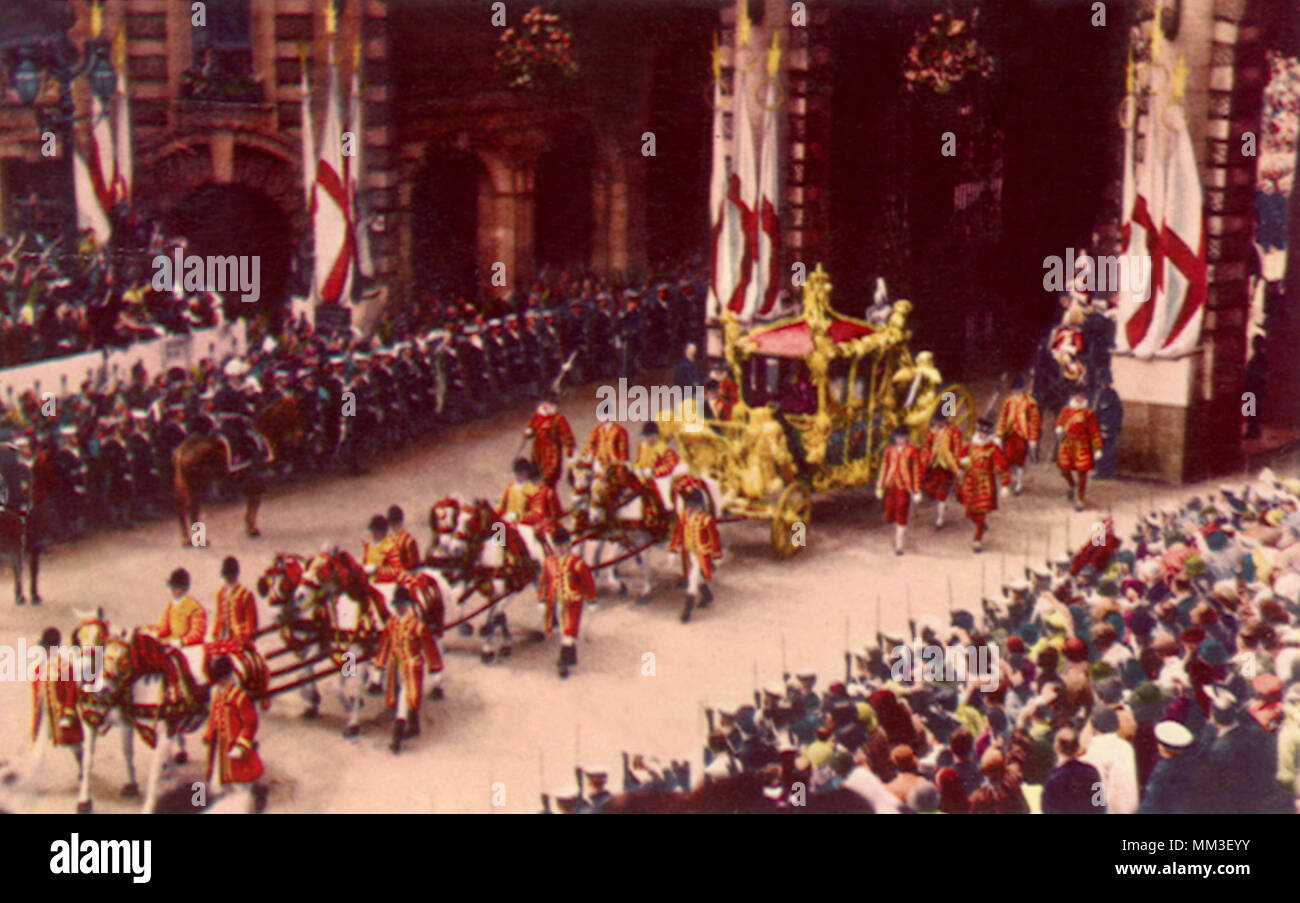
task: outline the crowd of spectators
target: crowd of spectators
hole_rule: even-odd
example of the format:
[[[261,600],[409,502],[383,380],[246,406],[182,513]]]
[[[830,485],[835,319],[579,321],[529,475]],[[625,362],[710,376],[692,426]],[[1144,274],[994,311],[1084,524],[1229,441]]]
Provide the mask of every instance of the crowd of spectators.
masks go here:
[[[755,695],[754,702],[719,711],[704,754],[705,770],[692,793],[677,789],[677,809],[691,809],[691,798],[708,799],[711,809],[795,811],[829,794],[879,813],[1295,813],[1300,740],[1300,481],[1264,472],[1250,485],[1228,487],[1144,514],[1125,543],[1107,520],[1105,541],[1030,570],[983,603],[979,620],[969,611],[955,610],[949,625],[922,622],[913,641],[887,636],[846,655],[846,675],[819,689],[815,672],[799,672]],[[605,810],[635,808],[635,792]],[[761,786],[761,798],[745,797],[745,786]],[[941,650],[927,666],[924,650]]]
[[[48,239],[32,231],[0,239],[0,367],[36,362],[98,349],[127,347],[131,343],[218,325],[221,317],[221,299],[212,292],[187,293],[177,289],[155,291],[153,259],[160,254],[172,256],[177,247],[186,248],[185,238],[166,235],[158,223],[150,221],[137,222],[128,218],[115,227],[113,241],[98,247],[84,232],[75,246],[61,238]]]

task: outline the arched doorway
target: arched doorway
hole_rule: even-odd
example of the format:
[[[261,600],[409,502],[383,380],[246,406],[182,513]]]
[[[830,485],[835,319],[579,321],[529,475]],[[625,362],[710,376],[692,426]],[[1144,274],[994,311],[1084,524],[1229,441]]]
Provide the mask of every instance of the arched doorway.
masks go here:
[[[225,315],[227,319],[252,315],[273,317],[283,310],[289,293],[294,245],[290,219],[275,201],[260,190],[239,184],[205,184],[191,191],[163,217],[167,234],[186,237],[190,254],[205,256],[226,256],[257,257],[260,296],[256,303],[243,303],[236,293],[226,293]]]
[[[475,283],[478,260],[479,202],[488,174],[481,160],[471,152],[441,149],[429,152],[425,165],[414,181],[411,210],[411,276],[417,293],[430,290],[440,294],[457,294],[472,298],[477,294]]]
[[[535,254],[538,264],[556,267],[586,268],[591,260],[593,226],[592,203],[593,179],[595,160],[595,138],[588,129],[566,129],[539,159],[536,178],[535,237]]]

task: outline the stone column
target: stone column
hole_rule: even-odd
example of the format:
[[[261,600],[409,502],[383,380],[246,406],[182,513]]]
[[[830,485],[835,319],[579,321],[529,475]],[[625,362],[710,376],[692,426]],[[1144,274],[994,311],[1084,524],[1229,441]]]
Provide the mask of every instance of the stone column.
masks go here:
[[[610,264],[610,178],[602,166],[598,166],[594,174],[592,188],[592,237],[591,260],[587,263],[597,272],[607,272]]]

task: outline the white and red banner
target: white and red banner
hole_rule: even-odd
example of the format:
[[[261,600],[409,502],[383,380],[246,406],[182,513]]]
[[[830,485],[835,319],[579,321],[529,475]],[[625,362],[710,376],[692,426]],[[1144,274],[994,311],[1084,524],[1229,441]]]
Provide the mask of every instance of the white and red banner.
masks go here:
[[[369,239],[369,230],[363,222],[361,202],[364,190],[364,133],[363,100],[360,74],[361,62],[360,48],[358,44],[353,57],[349,119],[349,127],[354,137],[352,155],[348,162],[349,186],[357,255],[357,268],[362,276],[370,277],[374,274]]]
[[[757,307],[757,288],[754,282],[758,192],[755,141],[751,115],[750,88],[746,67],[750,55],[746,41],[737,54],[735,72],[735,92],[733,96],[733,123],[735,139],[735,167],[728,182],[729,221],[727,232],[736,278],[727,307],[742,323],[752,320]]]
[[[117,74],[117,92],[114,98],[114,163],[112,183],[112,193],[114,201],[130,205],[132,197],[133,175],[133,149],[125,35],[124,29],[118,33],[114,46],[114,57]]]
[[[728,220],[732,215],[732,206],[726,197],[730,175],[728,167],[728,151],[722,102],[722,89],[719,63],[715,61],[715,81],[714,88],[712,162],[709,203],[711,230],[711,276],[706,308],[706,320],[712,323],[720,317],[724,299],[730,301],[737,275],[732,257],[728,231]]]
[[[342,154],[342,129],[337,65],[331,53],[329,88],[325,120],[322,127],[311,203],[315,258],[315,286],[321,303],[350,303],[354,240],[349,189]]]
[[[762,108],[761,148],[757,181],[758,199],[755,211],[757,255],[755,277],[757,288],[757,315],[766,317],[773,309],[782,285],[781,272],[781,226],[778,214],[780,203],[780,166],[777,127],[780,100],[777,81],[780,61],[780,51],[777,39],[779,32],[773,34],[773,45],[768,58],[768,80],[764,88]]]
[[[1180,357],[1194,350],[1199,342],[1208,286],[1202,192],[1194,152],[1180,103],[1168,78],[1164,88],[1150,96],[1145,151],[1140,165],[1136,160],[1136,120],[1125,140],[1123,255],[1150,256],[1149,283],[1129,284],[1116,295],[1118,326],[1116,340],[1118,349],[1143,359]]]

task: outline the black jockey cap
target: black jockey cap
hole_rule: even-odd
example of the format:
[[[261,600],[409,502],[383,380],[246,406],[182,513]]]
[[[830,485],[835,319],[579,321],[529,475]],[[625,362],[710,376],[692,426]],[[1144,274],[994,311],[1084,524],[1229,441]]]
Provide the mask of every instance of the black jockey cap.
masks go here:
[[[394,591],[392,602],[393,609],[401,609],[409,606],[412,602],[412,598],[409,589],[403,585],[398,585]]]
[[[1026,381],[1024,376],[1018,374],[1013,379],[1011,385],[1012,391],[1018,391],[1026,389]]]
[[[218,683],[234,672],[234,666],[229,656],[223,655],[212,660],[208,665],[207,670],[211,683],[215,684]]]
[[[659,429],[657,423],[653,421],[647,421],[642,428],[642,435],[647,436],[659,436]]]
[[[563,546],[569,544],[571,538],[567,529],[562,525],[556,525],[551,532],[551,537],[553,545],[558,549]]]
[[[370,519],[368,528],[371,533],[376,534],[383,534],[387,532],[388,528],[388,520],[383,514],[376,514]]]
[[[177,588],[183,590],[188,590],[190,586],[190,576],[188,572],[185,568],[177,568],[172,572],[167,581],[167,585],[172,588]]]
[[[516,477],[527,479],[529,478],[534,467],[529,459],[522,457],[517,457],[512,464],[512,471]]]
[[[394,505],[390,506],[387,512],[387,522],[390,527],[395,527],[404,523],[404,513],[399,505]]]
[[[60,645],[61,641],[61,634],[58,628],[52,626],[46,628],[41,635],[40,645],[46,647],[54,647]]]
[[[220,574],[223,579],[233,580],[238,578],[240,571],[240,566],[238,560],[232,556],[227,556],[223,561],[221,567]]]

